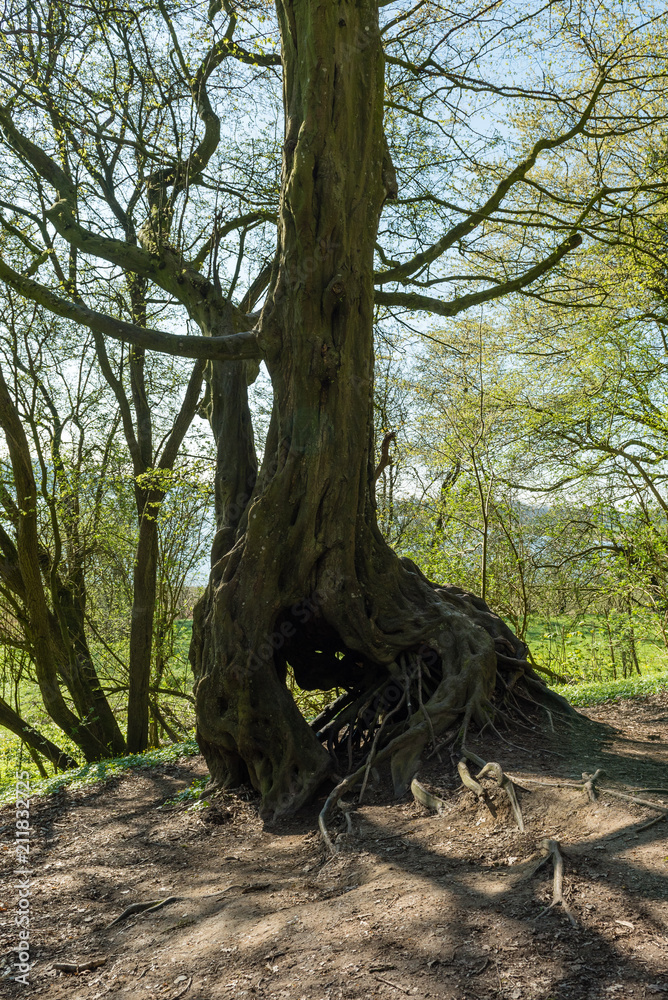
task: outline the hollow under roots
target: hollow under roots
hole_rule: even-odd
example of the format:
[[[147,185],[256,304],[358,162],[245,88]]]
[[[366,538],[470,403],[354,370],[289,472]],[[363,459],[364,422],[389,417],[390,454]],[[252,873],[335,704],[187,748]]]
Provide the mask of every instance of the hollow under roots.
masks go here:
[[[470,722],[482,728],[535,726],[537,712],[553,729],[553,715],[566,716],[574,713],[567,701],[549,689],[529,660],[527,647],[482,600],[455,587],[433,587],[442,600],[463,612],[493,638],[495,659],[493,684],[488,684],[478,656],[466,657],[454,674],[449,665],[428,643],[402,652],[390,666],[381,672],[365,671],[366,683],[362,686],[352,683],[313,720],[310,727],[328,751],[336,770],[349,775],[364,767],[363,789],[372,765],[390,758],[396,794],[400,794],[408,788],[417,768],[420,756],[430,742],[435,746],[439,737],[463,744]],[[298,667],[294,672],[299,683],[300,671]],[[339,653],[343,661],[350,655]],[[345,665],[340,673],[345,678]],[[317,655],[326,656],[321,649]]]
[[[297,606],[271,626],[276,643],[265,643],[266,661],[256,643],[259,626],[244,635],[232,604],[208,633],[201,627],[206,620],[215,624],[219,608],[213,590],[196,613],[193,632],[193,667],[197,681],[198,738],[215,783],[227,788],[249,780],[262,795],[262,813],[269,818],[289,814],[306,802],[325,779],[357,774],[364,787],[372,766],[389,760],[396,795],[407,792],[425,749],[441,740],[464,743],[468,727],[533,726],[537,710],[552,727],[553,713],[564,716],[573,713],[567,702],[550,690],[528,660],[528,649],[482,600],[457,588],[433,585],[407,560],[400,560],[397,587],[373,587],[374,604],[338,587],[321,590],[321,600]],[[285,685],[289,667],[299,687],[311,691],[338,689],[339,694],[309,725],[301,716]],[[255,668],[247,671],[243,648],[257,649]]]

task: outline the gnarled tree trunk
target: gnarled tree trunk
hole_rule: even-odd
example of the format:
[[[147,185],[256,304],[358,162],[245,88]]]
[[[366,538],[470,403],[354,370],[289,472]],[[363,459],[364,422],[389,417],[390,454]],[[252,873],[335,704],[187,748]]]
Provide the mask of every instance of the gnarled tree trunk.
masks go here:
[[[196,610],[191,655],[194,670],[199,741],[214,780],[226,786],[248,779],[261,792],[265,814],[280,815],[298,807],[336,766],[323,741],[335,747],[344,728],[352,747],[359,747],[393,703],[404,708],[386,734],[392,738],[392,766],[397,792],[411,781],[419,754],[432,733],[469,718],[489,719],[497,665],[493,634],[495,630],[514,658],[522,646],[492,615],[474,608],[458,594],[437,590],[409,561],[399,559],[385,543],[376,525],[373,441],[373,252],[383,200],[397,195],[383,131],[383,57],[375,3],[315,3],[311,0],[278,0],[284,68],[285,137],[278,249],[260,333],[274,390],[274,408],[262,466],[255,483],[249,421],[240,419],[246,404],[243,363],[228,366],[227,383],[212,392],[213,423],[218,439],[218,528],[209,587]],[[343,687],[348,692],[322,721],[319,733],[303,719],[284,683],[287,663],[304,689]],[[255,484],[248,499],[243,483]]]

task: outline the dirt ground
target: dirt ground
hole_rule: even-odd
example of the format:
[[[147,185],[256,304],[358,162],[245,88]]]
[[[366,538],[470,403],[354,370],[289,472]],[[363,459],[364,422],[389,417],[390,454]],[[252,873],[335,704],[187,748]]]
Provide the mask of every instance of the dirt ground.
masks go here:
[[[660,813],[602,794],[592,803],[581,789],[531,784],[527,779],[580,780],[582,772],[605,768],[603,787],[620,790],[662,788],[637,794],[668,806],[668,694],[587,709],[586,714],[611,726],[603,742],[576,729],[567,734],[527,733],[521,750],[495,739],[471,741],[471,749],[487,760],[496,760],[518,780],[526,833],[519,833],[502,791],[490,792],[492,812],[459,784],[455,759],[445,750],[425,761],[419,777],[447,800],[443,814],[430,813],[411,799],[392,801],[385,778],[378,777],[355,814],[354,832],[339,837],[339,853],[328,857],[316,828],[319,802],[292,821],[265,829],[252,798],[228,794],[210,809],[190,812],[186,805],[158,807],[206,771],[198,757],[123,777],[85,791],[66,791],[31,803],[31,969],[29,986],[12,981],[18,889],[13,842],[13,807],[0,810],[0,996],[45,995],[54,998],[151,997],[192,1000],[245,997],[308,1000],[427,998],[537,1000],[668,998],[668,820],[637,830]],[[540,915],[552,899],[553,869],[549,861],[535,871],[543,837],[559,841],[564,857],[564,897],[576,927],[560,905]],[[157,911],[137,913],[110,927],[129,904],[178,897]],[[105,958],[97,968],[72,974],[54,969],[54,963],[82,963]]]

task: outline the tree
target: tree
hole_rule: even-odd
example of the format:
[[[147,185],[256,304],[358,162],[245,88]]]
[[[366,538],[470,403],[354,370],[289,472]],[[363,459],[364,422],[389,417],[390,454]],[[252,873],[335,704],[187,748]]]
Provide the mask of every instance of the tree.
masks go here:
[[[86,567],[104,509],[103,483],[111,438],[118,427],[91,375],[90,359],[68,356],[66,340],[61,338],[62,369],[54,374],[48,345],[53,333],[37,317],[26,314],[8,298],[1,319],[5,334],[0,345],[3,369],[8,359],[15,376],[11,387],[0,372],[0,426],[6,439],[8,459],[0,465],[0,602],[5,614],[4,644],[29,652],[44,705],[51,718],[80,746],[88,761],[124,751],[125,743],[111,707],[102,688],[88,640],[86,624]],[[84,456],[89,460],[97,454],[97,486],[86,480]],[[107,432],[91,444],[90,438],[106,415],[108,419]],[[51,751],[47,755],[53,762],[66,757]],[[31,338],[35,355],[24,349]],[[58,378],[69,367],[66,377]]]
[[[415,362],[409,389],[411,395],[409,436],[412,441],[412,496],[405,501],[400,516],[413,524],[404,531],[403,548],[412,547],[415,557],[428,573],[439,579],[455,579],[493,605],[524,640],[530,611],[531,539],[532,529],[528,510],[523,507],[518,489],[511,485],[517,451],[526,451],[526,429],[518,415],[515,365],[506,330],[498,329],[489,319],[466,317],[455,319],[425,342]]]
[[[4,227],[10,247],[0,261],[0,278],[43,307],[134,347],[209,359],[209,413],[217,445],[217,525],[210,582],[195,615],[192,649],[199,741],[215,782],[226,785],[251,778],[270,816],[295,810],[337,768],[322,742],[366,752],[394,701],[394,723],[383,727],[376,760],[390,758],[397,792],[411,780],[420,753],[433,734],[492,720],[495,682],[506,669],[524,670],[517,687],[529,699],[550,697],[525,660],[524,647],[479,600],[434,585],[387,546],[376,525],[373,393],[373,306],[451,315],[509,294],[548,289],[563,260],[582,243],[578,227],[606,225],[634,191],[639,207],[653,184],[636,175],[611,140],[656,131],[664,120],[665,17],[598,4],[535,6],[415,3],[276,1],[278,43],[267,4],[223,2],[220,15],[160,0],[135,12],[121,2],[77,9],[42,0],[25,9],[10,5],[4,43],[0,121],[5,151]],[[125,317],[87,305],[85,285],[34,275],[59,255],[148,284],[151,315]],[[271,135],[246,158],[232,146],[237,88],[261,87],[275,108],[280,70],[285,130],[279,177],[275,158],[260,177]],[[273,411],[258,470],[246,387],[262,359],[273,383]],[[284,682],[289,662],[301,687],[346,690],[313,728],[302,718]],[[200,329],[202,336],[168,332],[185,321]],[[534,179],[534,169],[550,161],[551,176]],[[491,129],[483,123],[491,108],[499,117]]]
[[[663,628],[668,588],[666,573],[666,463],[668,456],[665,410],[668,372],[660,306],[616,247],[615,259],[587,265],[591,287],[596,276],[607,307],[593,314],[585,306],[574,304],[567,310],[539,303],[512,316],[518,358],[525,351],[522,370],[531,392],[516,384],[512,403],[517,423],[530,443],[531,462],[515,470],[516,480],[536,502],[549,505],[553,537],[558,540],[543,557],[546,570],[565,571],[566,587],[581,574],[590,603],[610,612],[615,619],[626,618],[626,634],[632,635],[631,612],[659,622]],[[549,358],[533,349],[535,330],[551,328],[553,351]]]
[[[36,683],[47,712],[90,760],[125,752],[126,744],[119,727],[128,699],[133,708],[129,715],[148,721],[149,701],[154,725],[175,733],[164,717],[171,646],[180,593],[189,569],[202,554],[202,531],[210,489],[202,484],[202,467],[191,456],[189,469],[165,468],[132,477],[132,451],[118,432],[123,420],[133,429],[123,385],[133,364],[104,351],[104,365],[99,365],[93,337],[84,342],[70,323],[57,323],[7,290],[0,300],[0,356],[13,381],[0,383],[0,426],[7,444],[7,460],[0,457],[0,645],[5,653],[14,649],[26,678]],[[183,415],[180,368],[170,358],[167,364],[148,364],[132,381],[144,386],[143,401],[170,394],[157,420],[143,419],[143,437],[156,428],[168,443],[173,436],[173,413],[181,414],[180,433],[189,422]],[[151,613],[157,607],[155,621],[149,621],[146,705],[138,707],[136,680],[145,667],[137,655],[134,607]],[[137,575],[137,555],[147,534],[155,535],[156,558],[153,565],[144,559]],[[143,517],[136,495],[153,500]],[[144,579],[155,588],[157,598],[147,602]],[[20,736],[24,729],[15,719],[10,728]],[[119,631],[118,614],[125,616]]]

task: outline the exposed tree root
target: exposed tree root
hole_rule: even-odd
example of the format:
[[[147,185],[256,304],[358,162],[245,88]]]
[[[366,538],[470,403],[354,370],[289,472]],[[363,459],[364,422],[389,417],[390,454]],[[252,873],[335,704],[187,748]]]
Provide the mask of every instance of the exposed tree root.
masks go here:
[[[481,768],[475,779],[471,776],[464,759],[458,763],[458,772],[464,785],[472,791],[477,798],[488,802],[483,788],[479,781],[483,777],[490,775],[496,783],[506,794],[510,802],[511,808],[520,832],[525,832],[525,825],[513,782],[503,771],[500,765],[495,762],[487,762],[463,746],[464,754]]]
[[[668,818],[668,813],[664,813],[657,816],[652,819],[641,825],[636,827],[636,834],[650,828],[656,824],[665,820]]]
[[[384,717],[374,737],[371,749],[368,755],[366,767],[358,801],[361,804],[368,780],[369,775],[373,762],[379,740],[386,722],[402,708],[408,696],[408,678],[403,693],[396,707],[389,712]]]
[[[366,766],[361,768],[356,772],[341,781],[332,791],[328,797],[319,815],[318,823],[321,834],[326,847],[331,854],[337,853],[337,848],[330,836],[327,824],[331,811],[339,802],[345,793],[355,786],[356,783],[363,777],[366,770]]]
[[[471,775],[465,761],[461,759],[458,763],[457,768],[459,775],[465,787],[472,791],[476,798],[482,800],[484,797],[484,791],[482,787]]]
[[[636,796],[626,794],[610,789],[599,789],[600,793],[616,798],[634,803],[661,813],[668,816],[668,808],[648,800],[639,798]]]
[[[512,780],[505,775],[499,764],[494,762],[490,762],[484,766],[477,776],[478,780],[487,774],[491,775],[499,787],[503,789],[508,797],[518,828],[521,832],[525,832],[525,827],[523,818]]]
[[[519,717],[528,728],[535,728],[535,723],[517,704],[516,695],[535,710],[546,710],[552,724],[552,713],[540,700],[552,701],[552,692],[538,679],[525,659],[515,660],[503,653],[503,663],[497,659],[496,672],[501,690],[496,704],[485,693],[485,673],[477,674],[475,661],[455,676],[449,675],[433,646],[423,644],[421,648],[400,654],[387,670],[386,678],[359,692],[352,690],[341,696],[318,717],[312,727],[340,767],[342,754],[347,771],[353,771],[355,761],[362,759],[366,766],[359,797],[362,801],[371,766],[379,761],[379,753],[391,746],[392,771],[396,793],[401,794],[408,788],[418,766],[420,757],[429,742],[436,748],[436,740],[461,717],[465,719],[462,731],[464,737],[470,721],[475,720],[481,728],[489,726],[506,742],[513,746],[494,726],[494,716],[500,716],[509,725]],[[556,695],[556,710],[571,712],[570,706]],[[505,679],[504,672],[515,667],[510,684]],[[512,801],[514,792],[502,785]],[[518,809],[513,803],[513,810],[517,817]]]
[[[435,811],[440,815],[444,812],[447,807],[445,800],[431,793],[415,778],[414,778],[411,784],[411,792],[416,802],[428,809]]]
[[[541,779],[527,778],[521,779],[526,783],[558,788],[571,788],[587,791],[590,801],[595,801],[597,793],[605,795],[633,803],[668,815],[668,808],[655,802],[609,788],[594,787],[596,780],[606,773],[599,768],[594,774],[590,775],[583,771],[583,782],[563,781],[554,780],[546,781]]]
[[[122,914],[108,925],[108,929],[127,919],[132,915],[144,912],[153,912],[174,902],[178,901],[183,897],[175,896],[171,896],[164,899],[134,903],[127,907]]]
[[[602,769],[597,769],[594,773],[590,774],[586,772],[582,772],[583,783],[583,788],[592,802],[596,800],[596,784],[597,780],[605,775],[605,771]]]
[[[107,959],[105,956],[101,958],[88,960],[82,963],[70,962],[54,962],[51,967],[54,970],[76,975],[85,971],[93,971],[106,963]]]
[[[546,839],[541,842],[541,847],[546,853],[546,860],[551,859],[554,871],[553,890],[553,898],[551,903],[540,912],[537,919],[543,916],[557,905],[561,905],[562,908],[573,926],[578,927],[577,922],[567,906],[563,896],[563,859],[560,851],[558,842],[550,839]]]

